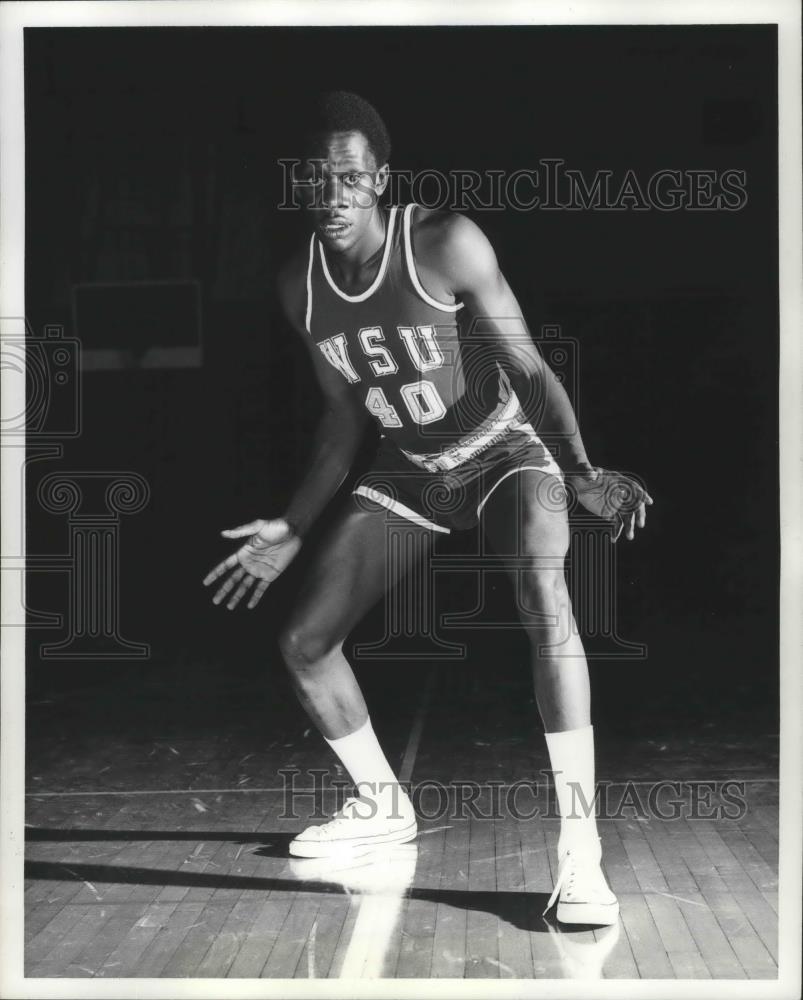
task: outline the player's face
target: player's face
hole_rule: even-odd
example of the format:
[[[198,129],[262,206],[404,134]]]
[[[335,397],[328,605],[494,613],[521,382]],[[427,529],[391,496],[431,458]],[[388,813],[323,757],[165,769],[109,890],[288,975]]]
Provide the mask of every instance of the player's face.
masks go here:
[[[306,164],[306,179],[311,183],[306,190],[307,208],[319,237],[329,251],[344,252],[359,244],[368,231],[377,206],[378,198],[386,186],[388,169],[386,164],[378,168],[365,136],[358,132],[334,132],[321,137]]]

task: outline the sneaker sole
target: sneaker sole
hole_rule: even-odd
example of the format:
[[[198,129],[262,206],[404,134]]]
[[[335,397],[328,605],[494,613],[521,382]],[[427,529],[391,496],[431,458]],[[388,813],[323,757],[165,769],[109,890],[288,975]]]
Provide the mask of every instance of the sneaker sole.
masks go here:
[[[384,845],[404,843],[414,839],[417,835],[417,823],[402,829],[382,834],[321,842],[295,839],[289,843],[289,853],[295,857],[317,858],[328,857],[346,851],[352,852],[364,848],[369,850],[374,847]]]
[[[577,903],[559,902],[557,908],[557,920],[562,923],[572,924],[611,925],[615,924],[619,918],[619,903],[617,901],[609,904],[591,903]]]

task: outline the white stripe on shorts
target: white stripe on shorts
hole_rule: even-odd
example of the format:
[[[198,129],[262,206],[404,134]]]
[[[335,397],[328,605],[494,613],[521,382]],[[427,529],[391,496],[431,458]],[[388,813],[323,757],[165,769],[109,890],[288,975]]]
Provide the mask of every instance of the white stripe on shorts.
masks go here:
[[[529,422],[522,422],[514,425],[513,429],[523,431],[533,442],[538,444],[543,448],[547,462],[546,466],[523,465],[505,472],[493,485],[488,491],[477,507],[477,514],[478,518],[488,500],[499,485],[508,477],[523,471],[537,471],[547,474],[556,476],[563,481],[563,475],[561,470],[548,448],[538,436]]]
[[[436,524],[407,506],[385,494],[371,488],[359,485],[352,492],[366,497],[406,519],[420,526],[444,533],[451,533],[451,529]]]

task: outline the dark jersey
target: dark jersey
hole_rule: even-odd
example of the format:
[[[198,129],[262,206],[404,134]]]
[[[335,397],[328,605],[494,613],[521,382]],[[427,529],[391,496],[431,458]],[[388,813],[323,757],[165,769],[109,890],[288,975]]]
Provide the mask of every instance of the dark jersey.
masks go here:
[[[338,371],[379,424],[383,435],[422,468],[451,469],[498,438],[522,418],[519,404],[502,369],[487,350],[472,345],[461,329],[462,303],[437,302],[423,287],[416,272],[411,235],[413,205],[390,208],[386,215],[386,237],[376,278],[364,292],[351,296],[338,287],[327,265],[325,249],[315,235],[311,237],[307,272],[306,329],[329,364]]]

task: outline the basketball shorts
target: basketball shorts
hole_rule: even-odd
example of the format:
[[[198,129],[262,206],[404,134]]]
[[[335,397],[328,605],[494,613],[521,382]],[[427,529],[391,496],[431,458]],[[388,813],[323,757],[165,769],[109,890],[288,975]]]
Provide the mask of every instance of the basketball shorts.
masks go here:
[[[352,491],[358,504],[374,510],[379,505],[407,520],[441,533],[469,529],[477,525],[484,506],[497,488],[504,480],[524,470],[534,470],[548,474],[563,485],[562,473],[550,452],[528,423],[518,422],[505,431],[501,438],[455,467],[444,471],[430,471],[420,468],[395,446],[383,438],[372,466],[355,484]]]

